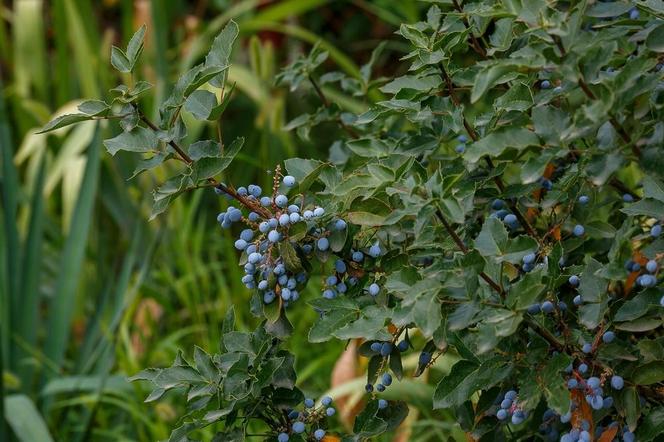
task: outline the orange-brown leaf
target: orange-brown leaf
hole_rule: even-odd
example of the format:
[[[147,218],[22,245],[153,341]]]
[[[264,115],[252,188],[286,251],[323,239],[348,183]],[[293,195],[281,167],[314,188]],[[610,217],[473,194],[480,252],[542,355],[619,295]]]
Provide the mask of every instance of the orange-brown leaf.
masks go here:
[[[587,421],[590,425],[590,434],[594,434],[594,423],[592,417],[592,411],[590,405],[586,401],[582,391],[576,390],[571,392],[571,397],[572,401],[577,405],[576,409],[572,413],[571,420],[572,426],[576,428],[581,427],[583,420]]]
[[[618,426],[614,426],[605,430],[600,436],[597,440],[597,442],[609,442],[613,441],[618,431]]]

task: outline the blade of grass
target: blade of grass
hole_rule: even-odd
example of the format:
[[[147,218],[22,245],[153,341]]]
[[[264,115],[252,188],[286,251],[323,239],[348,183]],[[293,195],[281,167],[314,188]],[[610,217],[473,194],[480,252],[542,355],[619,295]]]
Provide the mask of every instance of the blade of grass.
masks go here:
[[[3,289],[3,298],[0,303],[2,335],[3,340],[2,347],[4,351],[2,355],[5,366],[9,366],[9,362],[14,360],[10,357],[13,352],[9,341],[12,323],[19,297],[20,253],[20,240],[16,222],[19,188],[17,172],[13,162],[12,138],[10,124],[6,110],[4,98],[4,94],[0,94],[0,143],[3,147],[1,153],[3,178],[2,187],[3,218],[5,240],[4,257],[6,265],[5,282]],[[0,90],[4,90],[1,77],[0,79]]]
[[[20,97],[31,97],[34,90],[36,98],[48,102],[48,84],[46,64],[46,54],[44,41],[43,4],[42,0],[16,0],[14,4],[13,40],[14,44],[14,83],[17,93]]]
[[[54,297],[50,306],[47,337],[45,344],[45,355],[60,367],[62,366],[70,333],[71,322],[75,307],[76,291],[82,269],[82,264],[87,243],[87,239],[92,219],[94,200],[99,179],[101,140],[99,127],[98,126],[93,139],[88,150],[88,157],[80,194],[74,212],[68,237],[66,241],[61,261],[62,265],[57,279]],[[44,376],[48,379],[53,377],[53,373],[48,373]]]
[[[7,411],[7,419],[14,432],[18,440],[22,442],[52,442],[53,440],[41,415],[40,415],[31,399],[27,395],[20,394],[3,397]]]
[[[73,0],[64,0],[67,26],[69,41],[71,45],[72,53],[69,58],[69,62],[74,64],[79,67],[77,72],[78,76],[78,81],[81,86],[81,94],[88,98],[96,98],[100,97],[100,88],[96,76],[97,68],[99,64],[99,57],[92,49],[90,45],[92,41],[85,29],[85,25],[80,12],[77,8],[78,3]]]
[[[41,257],[44,217],[45,217],[43,192],[45,172],[45,156],[41,156],[39,168],[35,181],[31,203],[29,228],[25,246],[25,254],[23,258],[20,291],[22,295],[22,301],[20,305],[20,311],[15,329],[15,333],[22,337],[28,346],[34,347],[39,323],[39,300],[40,296],[39,285],[42,261]],[[21,380],[22,391],[27,393],[31,390],[32,384],[33,368],[31,364],[21,365],[22,360],[29,355],[18,345],[15,358],[17,362],[19,376]]]

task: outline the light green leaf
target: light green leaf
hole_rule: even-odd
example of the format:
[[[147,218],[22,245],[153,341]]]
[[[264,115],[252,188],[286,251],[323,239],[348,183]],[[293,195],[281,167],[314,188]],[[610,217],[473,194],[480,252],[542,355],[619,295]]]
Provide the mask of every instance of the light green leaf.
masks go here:
[[[471,163],[477,162],[483,155],[497,156],[503,153],[505,150],[510,148],[520,150],[529,146],[535,146],[540,144],[538,137],[531,131],[525,128],[513,127],[509,127],[493,132],[476,142],[469,145],[464,154],[464,158]]]
[[[158,145],[158,140],[155,134],[152,130],[138,126],[129,132],[123,132],[115,137],[110,139],[104,140],[104,145],[110,154],[114,155],[121,150],[135,152],[150,152],[156,150]]]

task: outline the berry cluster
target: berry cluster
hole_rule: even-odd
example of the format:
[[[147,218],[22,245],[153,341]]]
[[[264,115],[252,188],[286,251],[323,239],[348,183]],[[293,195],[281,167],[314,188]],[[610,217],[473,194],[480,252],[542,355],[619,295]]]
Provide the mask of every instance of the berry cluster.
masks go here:
[[[514,390],[509,390],[505,394],[498,397],[496,403],[499,404],[499,408],[496,412],[496,417],[501,421],[506,421],[509,417],[513,425],[517,425],[522,423],[527,417],[527,413],[519,407],[518,398],[518,393]]]
[[[344,294],[352,287],[356,286],[359,280],[358,275],[362,274],[361,270],[365,261],[365,256],[367,255],[373,258],[377,258],[383,253],[379,243],[376,242],[365,251],[351,249],[348,257],[337,259],[334,264],[334,272],[330,275],[326,277],[322,292],[322,296],[327,299],[333,299],[340,295]],[[376,282],[372,282],[365,290],[372,296],[377,296],[380,291],[380,285]],[[347,227],[343,220],[338,220],[336,226],[338,229],[342,227],[340,222],[343,222],[343,229]]]
[[[288,410],[289,427],[280,429],[282,430],[277,436],[278,442],[288,442],[293,434],[301,435],[309,433],[311,437],[316,440],[322,440],[326,433],[325,429],[321,428],[323,420],[336,414],[335,408],[331,406],[332,400],[328,395],[320,399],[320,404],[316,406],[315,401],[310,398],[304,399],[304,409],[300,411],[294,410]],[[307,426],[309,427],[309,431],[307,432]]]

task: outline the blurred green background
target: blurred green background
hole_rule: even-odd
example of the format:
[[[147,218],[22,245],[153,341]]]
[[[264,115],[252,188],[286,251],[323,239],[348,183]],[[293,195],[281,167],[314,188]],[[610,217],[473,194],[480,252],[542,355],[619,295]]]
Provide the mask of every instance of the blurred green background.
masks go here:
[[[136,76],[153,84],[156,92],[140,104],[155,119],[158,106],[179,75],[201,59],[216,34],[232,18],[240,25],[241,41],[236,45],[229,80],[236,83],[234,98],[224,116],[223,137],[229,140],[239,135],[246,137],[245,147],[225,179],[240,186],[252,182],[265,186],[272,180],[266,171],[291,156],[326,158],[336,128],[323,129],[313,137],[317,142],[304,142],[281,129],[288,120],[317,105],[314,97],[274,87],[274,77],[279,69],[318,40],[331,53],[324,70],[340,70],[354,76],[380,41],[390,41],[377,67],[378,73],[392,74],[404,46],[394,34],[400,23],[418,21],[428,3],[411,0],[285,0],[281,1],[233,0],[16,0],[0,9],[0,126],[2,211],[0,237],[0,321],[4,399],[0,407],[12,427],[0,427],[0,440],[128,440],[151,441],[167,438],[181,409],[175,398],[144,405],[145,392],[140,384],[129,384],[125,378],[145,367],[169,365],[180,347],[190,354],[194,344],[213,351],[218,346],[220,321],[228,307],[235,304],[239,325],[248,330],[257,324],[247,308],[250,294],[240,282],[241,275],[230,233],[218,228],[215,218],[223,203],[211,192],[198,191],[178,200],[167,213],[148,223],[153,184],[168,177],[168,169],[130,179],[136,159],[120,154],[113,158],[105,153],[100,140],[111,136],[111,127],[90,122],[65,128],[50,136],[33,133],[57,112],[72,111],[83,97],[105,99],[108,90],[123,80],[109,66],[111,44],[123,46],[138,26],[147,23],[146,47]],[[330,388],[332,369],[345,343],[307,344],[307,332],[316,314],[304,305],[294,311],[296,330],[290,345],[297,356],[300,387],[316,396]],[[428,420],[424,405],[420,421],[408,427],[413,440],[440,440],[452,431],[450,422]],[[413,404],[427,404],[431,396],[428,384],[393,389],[394,395],[409,395]],[[325,92],[348,111],[361,112],[368,105],[333,89]],[[187,135],[193,140],[216,128],[191,123]],[[362,380],[332,382],[338,390],[358,390]],[[363,369],[354,362],[349,367],[354,374]]]

